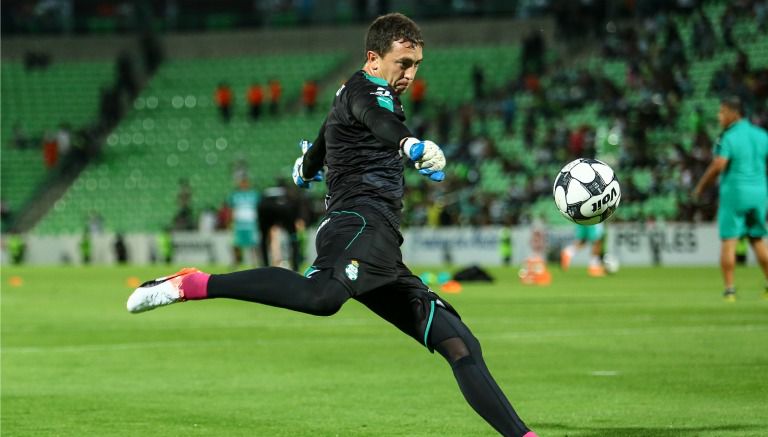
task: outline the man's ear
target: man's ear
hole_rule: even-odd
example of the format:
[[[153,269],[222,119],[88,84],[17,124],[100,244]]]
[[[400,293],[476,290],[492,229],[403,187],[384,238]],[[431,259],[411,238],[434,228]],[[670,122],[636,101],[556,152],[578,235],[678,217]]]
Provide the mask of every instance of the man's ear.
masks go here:
[[[368,64],[371,65],[371,69],[375,71],[376,70],[378,70],[380,62],[381,57],[375,52],[373,51],[367,51],[366,55],[367,61]]]

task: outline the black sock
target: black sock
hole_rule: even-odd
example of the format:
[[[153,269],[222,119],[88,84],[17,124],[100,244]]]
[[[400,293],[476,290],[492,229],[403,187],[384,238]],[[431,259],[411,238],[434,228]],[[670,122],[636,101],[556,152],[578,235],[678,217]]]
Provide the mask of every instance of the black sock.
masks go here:
[[[335,313],[350,296],[341,283],[331,277],[331,270],[321,271],[308,278],[289,270],[275,267],[268,267],[217,275],[211,275],[208,282],[207,291],[209,298],[229,298],[253,302],[293,310],[310,314],[326,316]]]
[[[491,375],[483,362],[478,363],[472,356],[467,356],[452,364],[453,373],[465,398],[472,408],[502,435],[519,437],[525,435],[529,430],[519,417]]]
[[[460,389],[466,400],[474,410],[502,435],[518,437],[524,436],[530,430],[518,415],[500,388],[491,375],[484,362],[481,349],[479,343],[466,326],[455,316],[447,311],[441,311],[433,327],[433,334],[442,331],[442,335],[453,330],[456,335],[439,342],[435,348],[450,364]]]

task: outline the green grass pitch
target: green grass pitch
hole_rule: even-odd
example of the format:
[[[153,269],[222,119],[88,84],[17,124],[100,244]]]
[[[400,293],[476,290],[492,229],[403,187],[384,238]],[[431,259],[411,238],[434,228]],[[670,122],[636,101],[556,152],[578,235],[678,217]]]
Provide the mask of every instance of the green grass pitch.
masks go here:
[[[166,268],[2,268],[2,436],[489,436],[495,433],[464,401],[446,364],[353,301],[332,318],[319,318],[243,302],[221,300],[180,304],[135,316],[125,312],[129,276],[147,279],[172,272]],[[488,366],[520,414],[540,436],[654,436],[768,436],[768,301],[761,298],[763,281],[757,268],[738,269],[739,299],[735,304],[722,302],[719,271],[715,268],[625,268],[616,276],[594,279],[578,268],[566,274],[556,271],[550,287],[525,287],[516,280],[516,269],[490,269],[497,279],[493,285],[466,285],[462,293],[444,296],[454,304],[481,341]],[[16,276],[22,285],[9,285]]]

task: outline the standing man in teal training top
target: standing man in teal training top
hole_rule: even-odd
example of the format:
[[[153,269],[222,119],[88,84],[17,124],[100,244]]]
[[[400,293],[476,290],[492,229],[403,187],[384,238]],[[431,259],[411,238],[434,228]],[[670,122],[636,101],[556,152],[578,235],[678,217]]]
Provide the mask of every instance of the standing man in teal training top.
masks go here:
[[[763,238],[768,232],[766,228],[766,206],[768,202],[768,182],[766,176],[766,159],[768,155],[768,135],[765,130],[751,124],[743,115],[741,101],[736,96],[722,99],[718,115],[719,123],[724,130],[715,147],[713,160],[694,190],[694,198],[698,198],[704,190],[720,175],[718,219],[719,233],[722,242],[720,259],[725,288],[724,297],[727,301],[735,301],[734,271],[735,267],[735,250],[739,237],[746,235],[754,251],[760,266],[766,278],[765,288],[763,297],[768,299],[768,249]]]

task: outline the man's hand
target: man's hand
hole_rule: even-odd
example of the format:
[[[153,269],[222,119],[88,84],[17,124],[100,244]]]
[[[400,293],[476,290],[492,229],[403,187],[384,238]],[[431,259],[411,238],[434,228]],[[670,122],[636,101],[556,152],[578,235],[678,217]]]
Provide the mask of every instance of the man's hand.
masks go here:
[[[432,141],[422,141],[412,137],[404,139],[402,146],[403,151],[410,160],[414,161],[416,169],[422,174],[437,182],[444,180],[445,176],[444,172],[442,171],[445,166],[446,162],[444,154],[440,147]]]
[[[693,202],[698,202],[705,189],[715,182],[717,178],[726,168],[728,166],[729,160],[721,156],[716,156],[707,168],[694,189],[692,196]]]
[[[302,170],[304,156],[308,150],[312,147],[312,143],[306,140],[301,140],[299,145],[302,152],[302,156],[296,159],[293,167],[292,176],[294,183],[301,188],[310,188],[311,182],[318,182],[323,180],[322,170],[318,171],[311,179],[305,180],[303,176],[303,168]]]

